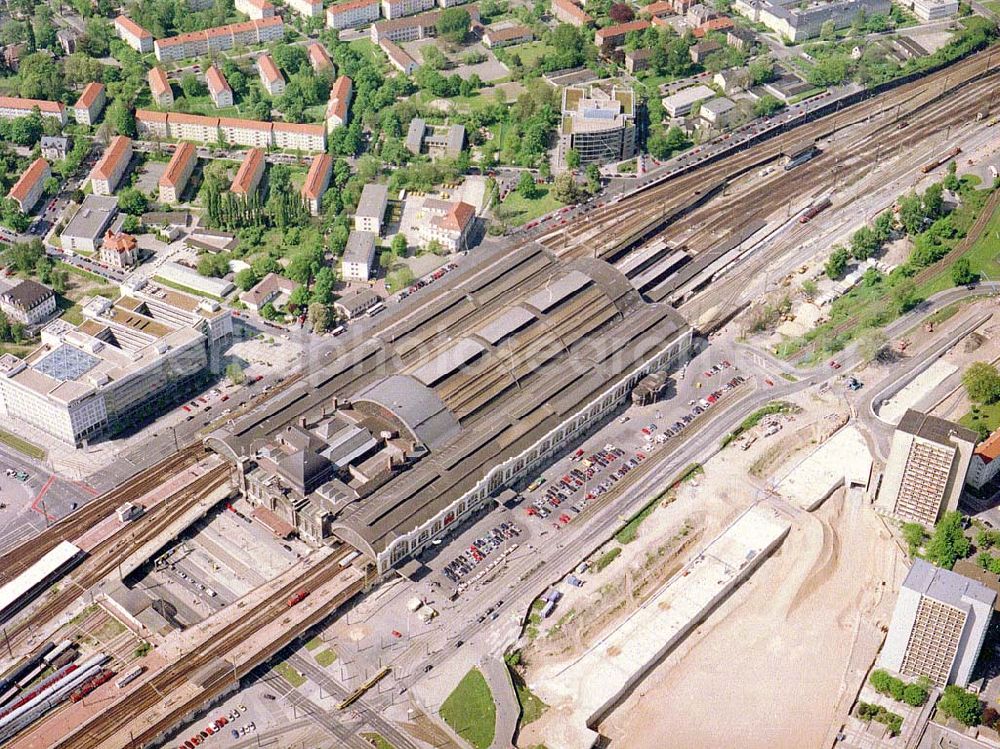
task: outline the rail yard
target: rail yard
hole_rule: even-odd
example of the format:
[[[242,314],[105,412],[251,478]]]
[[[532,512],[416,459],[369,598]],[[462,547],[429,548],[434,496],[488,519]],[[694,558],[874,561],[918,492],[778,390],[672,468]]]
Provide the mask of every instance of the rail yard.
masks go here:
[[[284,373],[280,384],[184,446],[0,557],[0,660],[12,667],[0,681],[0,745],[78,749],[162,746],[177,728],[228,698],[279,656],[373,599],[419,588],[449,540],[506,502],[516,507],[526,486],[586,441],[628,444],[630,468],[591,501],[539,524],[532,557],[512,558],[455,605],[439,589],[427,620],[426,650],[393,628],[375,668],[353,675],[357,687],[329,677],[335,707],[325,712],[342,747],[367,745],[337,722],[351,715],[392,735],[395,749],[425,747],[382,714],[450,660],[464,661],[474,637],[484,657],[493,653],[489,622],[501,640],[528,621],[525,604],[592,552],[661,485],[718,448],[721,435],[780,394],[793,395],[836,376],[831,370],[775,384],[767,375],[775,370],[743,360],[740,378],[703,401],[684,378],[692,360],[705,362],[705,381],[732,364],[703,340],[751,303],[751,281],[804,255],[819,223],[858,204],[875,169],[912,184],[963,153],[952,139],[991,126],[976,114],[1000,85],[996,46],[923,77],[815,116],[770,123],[722,156],[682,167],[666,165],[630,194],[594,203],[567,222],[548,226],[444,277],[432,296],[391,307],[360,332],[323,342],[304,368]],[[219,604],[194,624],[163,633],[140,627],[128,635],[155,651],[148,666],[105,648],[100,639],[72,641],[83,608],[152,563],[170,543],[196,538],[215,514],[231,512],[251,524],[236,503],[266,523],[290,555],[283,571]],[[632,445],[636,386],[663,370],[676,377],[663,404],[641,410],[643,420],[661,421],[659,409],[678,406],[681,391],[695,409],[653,450],[656,423],[644,428],[645,445]],[[965,240],[915,279],[924,282],[968,250],[1000,204],[1000,192],[993,192]],[[449,633],[427,624],[440,615]],[[418,609],[432,607],[424,591]],[[302,544],[287,545],[292,530]]]

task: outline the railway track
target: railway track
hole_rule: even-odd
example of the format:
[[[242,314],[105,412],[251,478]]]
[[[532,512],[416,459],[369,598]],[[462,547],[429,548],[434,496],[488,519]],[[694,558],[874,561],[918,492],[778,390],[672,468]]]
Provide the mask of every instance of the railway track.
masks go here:
[[[200,442],[185,447],[132,477],[119,486],[95,498],[76,511],[0,557],[0,583],[7,582],[23,572],[63,541],[73,541],[89,529],[112,514],[116,508],[127,502],[136,501],[162,483],[164,478],[195,463],[204,450]]]
[[[924,107],[942,98],[945,108],[955,112],[955,105],[948,103],[954,92],[986,73],[996,71],[987,49],[939,72],[794,128],[711,163],[658,183],[609,205],[601,206],[573,225],[555,230],[539,240],[558,255],[583,255],[610,258],[619,250],[619,236],[641,232],[643,226],[666,220],[699,198],[703,192],[719,189],[733,178],[775,159],[792,146],[807,140],[817,140],[849,127],[866,122],[874,115],[896,110],[890,122],[918,115]],[[913,142],[923,137],[915,130],[903,136]],[[876,123],[875,130],[882,130],[888,136],[888,123]],[[772,206],[780,201],[773,195],[766,204]]]
[[[76,602],[83,593],[113,573],[117,566],[135,550],[153,539],[194,505],[229,481],[229,464],[221,463],[168,498],[154,506],[151,510],[96,546],[77,569],[42,599],[41,603],[33,608],[27,616],[19,618],[6,627],[6,644],[13,648],[23,643],[33,630],[40,628],[52,621]]]
[[[249,640],[263,628],[288,613],[287,599],[300,589],[312,590],[329,582],[344,571],[337,564],[352,550],[345,546],[341,551],[319,562],[303,575],[276,590],[235,624],[154,675],[137,689],[114,704],[55,745],[52,749],[89,749],[117,741],[113,746],[142,746],[152,742],[183,717],[224,692],[237,679],[252,669],[223,668],[208,677],[198,695],[170,705],[170,712],[141,732],[127,727],[131,721],[169,698],[170,693],[204,669],[217,663],[226,666],[225,656],[238,646]],[[364,580],[359,580],[342,592],[336,601],[314,613],[317,619],[328,616],[327,608],[334,607],[361,591]],[[273,654],[266,643],[258,655],[261,661]]]

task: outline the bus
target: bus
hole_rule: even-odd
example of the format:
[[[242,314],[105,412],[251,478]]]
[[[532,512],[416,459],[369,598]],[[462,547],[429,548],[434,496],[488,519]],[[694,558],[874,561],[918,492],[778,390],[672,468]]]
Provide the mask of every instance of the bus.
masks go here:
[[[386,309],[384,303],[378,302],[370,308],[367,312],[368,317],[373,317],[380,313]]]

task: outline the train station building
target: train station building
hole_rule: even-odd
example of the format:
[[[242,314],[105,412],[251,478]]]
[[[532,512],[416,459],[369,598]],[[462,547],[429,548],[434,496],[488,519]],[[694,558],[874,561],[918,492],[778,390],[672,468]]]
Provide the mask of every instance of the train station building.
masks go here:
[[[673,368],[687,356],[693,332],[669,305],[646,303],[622,274],[602,260],[582,259],[563,264],[533,243],[446,291],[414,313],[340,355],[238,421],[208,436],[206,444],[235,463],[241,489],[252,503],[272,511],[314,544],[337,538],[364,553],[383,573],[409,558],[494,499],[504,489],[531,476],[627,403],[634,386],[650,373]]]

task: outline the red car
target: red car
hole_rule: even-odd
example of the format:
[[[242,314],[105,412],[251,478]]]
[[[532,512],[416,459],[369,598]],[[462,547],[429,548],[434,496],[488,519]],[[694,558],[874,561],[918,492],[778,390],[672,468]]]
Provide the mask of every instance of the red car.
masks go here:
[[[186,412],[191,412],[191,408],[187,405],[184,405],[183,408]]]
[[[841,364],[835,360],[831,360],[829,364],[830,367],[836,370],[837,369],[841,368]]]
[[[396,638],[401,638],[402,636],[400,632],[395,630],[394,630],[390,633]]]
[[[774,382],[770,379],[765,379],[765,383],[769,386],[772,387],[774,386]]]

